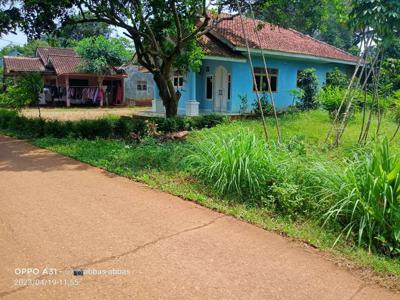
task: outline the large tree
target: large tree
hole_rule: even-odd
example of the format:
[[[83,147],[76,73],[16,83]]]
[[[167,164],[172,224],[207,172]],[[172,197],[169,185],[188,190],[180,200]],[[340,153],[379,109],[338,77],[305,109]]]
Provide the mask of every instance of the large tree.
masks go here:
[[[207,32],[216,23],[231,16],[212,17],[208,9],[208,5],[212,5],[213,9],[221,12],[223,7],[228,10],[235,6],[235,1],[219,0],[214,3],[210,3],[205,0],[148,0],[144,1],[136,0],[127,1],[99,0],[79,0],[69,1],[63,0],[53,1],[47,0],[11,1],[2,1],[1,12],[12,9],[11,3],[19,7],[19,14],[11,19],[0,31],[5,32],[10,28],[14,28],[16,23],[31,37],[40,37],[43,33],[55,31],[60,24],[65,22],[94,23],[100,22],[121,28],[125,31],[125,35],[133,41],[138,62],[153,74],[168,117],[176,115],[180,93],[175,90],[172,78],[175,71],[185,71],[198,67],[202,56],[201,50],[197,44],[197,38]],[[73,20],[70,16],[75,16],[78,11],[81,16],[80,20]]]
[[[114,31],[109,24],[99,22],[93,23],[79,23],[82,19],[82,15],[78,14],[70,17],[70,21],[65,24],[50,34],[47,34],[45,38],[46,41],[53,46],[58,47],[76,47],[77,42],[83,39],[98,36],[102,36],[109,39]]]

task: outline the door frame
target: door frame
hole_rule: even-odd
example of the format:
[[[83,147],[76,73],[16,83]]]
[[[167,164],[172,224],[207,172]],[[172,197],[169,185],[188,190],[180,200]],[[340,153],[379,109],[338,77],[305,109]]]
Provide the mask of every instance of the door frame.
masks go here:
[[[228,79],[229,73],[227,69],[223,66],[219,65],[215,70],[213,77],[214,88],[213,95],[213,111],[218,112],[227,112],[228,108]],[[217,84],[219,80],[221,80],[222,88],[220,89],[217,85]],[[219,77],[224,77],[220,79]]]

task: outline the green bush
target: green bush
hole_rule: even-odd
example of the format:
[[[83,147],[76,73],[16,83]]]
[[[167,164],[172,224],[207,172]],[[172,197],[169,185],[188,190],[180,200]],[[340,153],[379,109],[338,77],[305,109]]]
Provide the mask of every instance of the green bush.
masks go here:
[[[273,107],[268,98],[266,95],[262,95],[260,98],[261,105],[264,115],[272,115],[273,111]],[[252,113],[256,115],[257,116],[261,116],[261,112],[259,104],[257,99],[253,102],[252,107]]]
[[[82,120],[76,121],[60,121],[35,119],[19,116],[14,112],[4,109],[0,109],[0,129],[9,130],[22,137],[40,137],[45,135],[60,138],[68,137],[69,136],[88,139],[103,138],[129,138],[129,132],[135,132],[142,136],[147,135],[147,128],[146,121],[157,125],[157,131],[161,133],[165,133],[186,130],[209,128],[225,122],[225,117],[221,115],[209,115],[191,118],[186,117],[164,118],[153,118],[148,120],[141,118],[121,117],[115,120],[111,119]]]
[[[201,116],[197,117],[194,117],[192,120],[194,121],[192,125],[197,129],[210,128],[214,127],[225,122],[227,118],[223,115],[211,114],[208,115]]]
[[[71,133],[71,129],[73,128],[73,122],[69,121],[62,122],[57,120],[49,120],[45,122],[44,127],[44,135],[59,138],[63,138],[67,137],[72,134]]]
[[[344,89],[346,89],[349,83],[349,79],[348,76],[336,67],[332,70],[332,71],[327,73],[326,78],[326,87],[336,87]]]
[[[42,76],[38,73],[27,73],[22,76],[15,84],[10,85],[4,93],[0,95],[0,107],[3,107],[12,109],[19,110],[26,106],[31,105],[37,105],[39,101],[39,94],[43,87],[43,81]]]
[[[298,103],[296,104],[300,109],[304,110],[308,110],[317,108],[318,104],[317,100],[318,88],[318,78],[316,75],[316,70],[312,68],[308,68],[310,69],[305,69],[300,72],[298,82],[299,82],[299,86],[304,92]]]
[[[342,101],[345,95],[346,91],[346,90],[340,87],[336,86],[325,86],[324,88],[320,90],[318,97],[320,103],[323,109],[327,110],[329,113],[330,117],[334,117],[336,115]],[[341,112],[340,116],[342,116],[345,110],[345,106],[343,106],[341,110]]]
[[[98,119],[96,120],[82,120],[75,122],[73,127],[74,133],[77,137],[90,139],[99,138],[107,138],[112,136],[113,134],[111,121],[107,119]]]
[[[11,119],[15,118],[17,117],[17,113],[14,111],[4,109],[0,109],[0,128],[3,129],[8,129],[9,124]]]

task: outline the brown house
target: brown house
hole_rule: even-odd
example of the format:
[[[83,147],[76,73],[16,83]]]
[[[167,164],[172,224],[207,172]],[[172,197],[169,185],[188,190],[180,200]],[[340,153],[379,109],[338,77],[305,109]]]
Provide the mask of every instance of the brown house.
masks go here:
[[[100,106],[107,105],[125,105],[124,88],[124,80],[127,76],[125,72],[116,68],[110,68],[108,72],[104,75],[85,73],[79,72],[79,67],[82,62],[82,58],[71,48],[52,48],[38,48],[35,57],[12,57],[6,56],[3,58],[4,64],[4,77],[11,77],[15,80],[21,75],[26,73],[35,72],[39,73],[43,76],[44,82],[44,86],[43,103],[50,104],[64,104],[68,107],[72,104],[80,104],[87,105],[91,104]]]

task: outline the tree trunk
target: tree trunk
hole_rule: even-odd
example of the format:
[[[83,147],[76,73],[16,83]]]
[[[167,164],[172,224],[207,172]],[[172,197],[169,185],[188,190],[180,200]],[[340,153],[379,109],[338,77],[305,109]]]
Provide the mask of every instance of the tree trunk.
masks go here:
[[[177,115],[178,105],[179,100],[181,95],[179,91],[176,90],[173,84],[173,79],[171,75],[167,74],[168,75],[160,74],[155,74],[154,79],[157,85],[159,91],[159,95],[165,107],[166,113],[167,118],[173,117]]]

